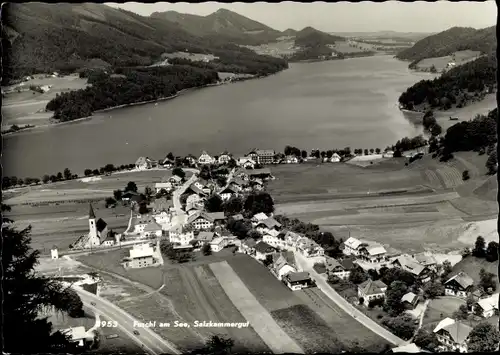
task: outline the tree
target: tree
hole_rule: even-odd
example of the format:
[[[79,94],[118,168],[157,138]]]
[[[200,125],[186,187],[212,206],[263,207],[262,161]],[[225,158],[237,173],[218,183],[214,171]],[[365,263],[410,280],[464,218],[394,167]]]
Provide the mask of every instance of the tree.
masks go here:
[[[182,179],[184,179],[186,174],[185,173],[181,168],[177,167],[172,170],[172,175],[178,176]]]
[[[449,260],[445,260],[442,265],[442,269],[441,280],[443,281],[447,280],[448,276],[451,274],[452,270],[451,262]]]
[[[439,341],[434,333],[424,328],[420,328],[415,336],[413,340],[416,345],[423,349],[428,350],[433,352],[437,349],[439,345]]]
[[[493,352],[497,349],[500,339],[500,335],[498,329],[489,323],[483,322],[474,327],[470,333],[468,339],[468,352]]]
[[[273,263],[273,259],[271,255],[266,255],[266,257],[263,261],[264,267],[265,265],[267,267]]]
[[[325,151],[321,151],[320,154],[321,158],[324,159],[326,155],[326,152]]]
[[[99,170],[98,169],[94,169],[92,172],[92,175],[96,175],[95,176],[99,175]]]
[[[137,192],[138,190],[137,185],[135,184],[136,183],[131,181],[127,183],[125,190],[126,192],[130,191],[131,192]]]
[[[437,73],[437,70],[435,66],[433,64],[430,68],[430,72],[433,73]]]
[[[469,172],[470,171],[467,170],[463,171],[462,176],[463,181],[466,181],[470,179]]]
[[[491,241],[488,245],[486,252],[486,260],[490,262],[494,262],[498,260],[499,256],[498,257],[499,251],[499,245],[497,242],[493,241]]]
[[[408,287],[404,282],[400,281],[393,281],[389,286],[386,292],[386,294],[384,306],[384,310],[390,314],[391,316],[395,316],[400,314],[404,309],[404,305],[401,300],[403,296],[407,293]]]
[[[307,152],[306,150],[302,150],[301,153],[301,157],[304,159],[308,158],[307,157]]]
[[[368,279],[368,276],[361,267],[356,267],[352,269],[349,275],[349,281],[353,283],[354,284],[360,284]]]
[[[58,181],[62,181],[63,179],[63,174],[60,172],[58,172],[56,176]]]
[[[368,151],[369,153],[368,149],[364,149],[364,155],[368,155]]]
[[[65,168],[63,172],[64,178],[67,180],[71,179],[72,175],[70,170],[69,168]]]
[[[230,217],[227,222],[227,226],[228,230],[232,232],[234,235],[238,237],[238,239],[244,239],[248,236],[248,232],[250,231],[252,227],[250,222],[247,220],[235,220]]]
[[[231,350],[234,346],[234,340],[233,340],[222,335],[213,335],[208,341],[206,347],[206,351],[210,354],[218,355],[229,354]]]
[[[46,184],[50,181],[50,176],[46,174],[44,176],[43,174],[42,181],[45,185]]]
[[[211,195],[205,202],[204,205],[206,210],[211,213],[224,211],[223,210],[223,202],[222,198],[218,195],[214,194],[215,195]]]
[[[372,155],[375,151],[375,149],[371,148],[370,151],[370,152]]]
[[[243,201],[241,197],[237,196],[232,196],[229,200],[225,201],[222,207],[226,216],[229,216],[241,213],[243,209]]]
[[[203,254],[204,255],[206,256],[211,255],[212,251],[211,250],[210,244],[206,243],[204,243],[201,250]]]
[[[105,204],[106,208],[109,208],[107,207],[112,206],[116,204],[116,200],[113,198],[112,197],[108,197],[107,199],[106,197]]]
[[[151,187],[150,186],[146,186],[144,190],[144,194],[147,200],[150,201],[151,201],[153,195],[153,191]]]
[[[486,162],[486,167],[488,171],[488,174],[492,175],[496,173],[497,171],[498,165],[497,156],[497,152],[495,149],[489,156]]]
[[[35,267],[38,262],[39,252],[31,249],[31,226],[22,230],[15,229],[8,225],[2,227],[2,285],[3,289],[2,322],[10,325],[3,328],[3,351],[11,353],[67,352],[69,345],[68,339],[59,332],[51,336],[52,326],[47,318],[39,317],[41,309],[49,309],[54,306],[56,310],[68,312],[70,308],[64,301],[65,296],[61,284],[41,276],[35,272]],[[30,341],[19,341],[19,334],[31,334]]]
[[[150,209],[148,208],[146,203],[140,203],[139,206],[139,212],[141,215],[148,214],[150,211]]]
[[[396,158],[401,158],[402,156],[402,152],[399,150],[395,150],[397,151],[394,151],[393,157]]]
[[[174,161],[175,159],[175,158],[172,152],[169,152],[167,155],[167,159],[170,159],[168,160]]]
[[[485,292],[490,294],[491,292],[496,290],[496,284],[495,280],[496,276],[492,273],[488,272],[483,268],[482,268],[479,273],[480,279],[479,285],[484,291]]]
[[[331,150],[327,150],[326,155],[326,156],[329,160],[333,155],[333,151]]]
[[[237,163],[235,159],[233,158],[231,158],[228,162],[227,167],[228,165],[228,168],[232,169],[237,167]]]
[[[433,137],[435,137],[439,136],[442,132],[442,127],[438,124],[437,123],[431,126],[429,131]]]
[[[428,299],[433,299],[440,296],[444,295],[445,291],[444,286],[439,282],[428,282],[423,285],[424,297]]]
[[[474,248],[471,255],[481,258],[485,257],[485,252],[486,246],[484,238],[482,236],[478,236],[476,240]]]
[[[413,335],[417,327],[418,326],[414,323],[414,319],[410,315],[406,314],[403,314],[396,317],[385,317],[382,321],[383,324],[393,331],[394,334],[398,336],[404,340],[410,339]]]
[[[375,150],[376,154],[380,154],[381,153],[381,149],[380,148],[376,148]]]
[[[118,189],[113,191],[113,195],[116,201],[121,201],[123,193],[122,190],[121,190]]]
[[[80,298],[78,294],[73,290],[69,288],[66,288],[63,292],[63,300],[67,305],[67,312],[70,317],[76,318],[83,317],[84,315],[83,307],[83,303]]]
[[[269,214],[274,211],[274,202],[272,198],[268,193],[264,192],[258,192],[256,193],[251,193],[247,198],[244,203],[244,209],[248,214],[254,215],[258,213],[262,213]]]
[[[374,269],[369,269],[367,273],[371,280],[375,281],[379,279],[380,277],[379,273]]]
[[[463,304],[459,306],[458,310],[453,313],[453,317],[458,320],[465,320],[467,319],[469,314],[468,313],[467,305],[465,304]]]

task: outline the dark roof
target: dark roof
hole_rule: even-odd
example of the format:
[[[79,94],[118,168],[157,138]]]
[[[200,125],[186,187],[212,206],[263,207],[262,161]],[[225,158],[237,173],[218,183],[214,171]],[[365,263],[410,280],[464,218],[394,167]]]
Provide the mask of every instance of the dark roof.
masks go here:
[[[234,187],[230,185],[228,185],[225,189],[220,192],[219,194],[228,193],[238,193],[238,192],[235,187]]]
[[[463,272],[459,272],[459,273],[449,279],[445,282],[445,285],[449,283],[450,281],[454,280],[464,289],[466,289],[470,287],[474,284],[474,281],[470,276]]]
[[[290,272],[284,277],[290,282],[297,282],[310,280],[310,276],[308,272]]]
[[[94,219],[96,218],[93,208],[91,204],[89,204],[90,208],[89,209],[89,219]]]
[[[257,243],[255,247],[256,251],[263,253],[266,253],[271,252],[275,250],[275,248],[274,248],[270,245],[269,244],[262,241],[258,243]]]
[[[271,217],[272,218],[268,218],[259,222],[258,222],[257,226],[261,225],[262,224],[265,226],[270,229],[276,227],[280,228],[281,226],[281,224],[275,220],[275,219]]]
[[[141,195],[137,192],[133,191],[125,191],[122,196],[122,198],[128,196],[136,196]]]
[[[350,270],[354,269],[355,265],[354,264],[354,259],[352,258],[345,258],[339,262],[341,266],[343,266],[345,270]]]
[[[243,240],[242,244],[245,245],[250,248],[254,248],[255,247],[257,243],[256,242],[253,238],[247,238]]]
[[[96,223],[96,227],[98,232],[100,233],[101,232],[106,228],[107,224],[103,219],[99,218]]]

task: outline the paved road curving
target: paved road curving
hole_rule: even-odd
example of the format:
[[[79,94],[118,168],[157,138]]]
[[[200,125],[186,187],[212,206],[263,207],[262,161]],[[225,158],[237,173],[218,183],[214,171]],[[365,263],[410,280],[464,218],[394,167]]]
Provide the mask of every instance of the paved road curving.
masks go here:
[[[320,276],[313,268],[310,262],[300,253],[296,252],[295,254],[295,258],[298,265],[303,271],[307,271],[316,282],[318,288],[348,314],[352,316],[356,320],[363,325],[392,344],[399,346],[407,344],[407,343],[368,317],[357,309],[330,287],[325,279]]]
[[[78,288],[74,288],[80,297],[85,306],[102,315],[112,321],[116,321],[119,328],[148,352],[153,355],[166,354],[181,354],[181,352],[153,331],[147,328],[140,328],[134,327],[134,322],[139,321],[126,312],[110,302],[93,294]],[[138,331],[139,335],[133,334],[134,330]],[[95,306],[90,303],[94,302]]]

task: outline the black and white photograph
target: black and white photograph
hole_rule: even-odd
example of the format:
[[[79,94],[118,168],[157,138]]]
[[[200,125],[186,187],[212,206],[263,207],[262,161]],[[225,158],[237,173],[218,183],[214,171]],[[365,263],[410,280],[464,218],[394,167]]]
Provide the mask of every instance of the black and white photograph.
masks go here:
[[[8,2],[1,5],[2,179],[2,351],[13,354],[121,354],[174,355],[398,353],[492,353],[500,351],[499,296],[497,49],[497,2],[491,1],[382,2],[71,2]]]

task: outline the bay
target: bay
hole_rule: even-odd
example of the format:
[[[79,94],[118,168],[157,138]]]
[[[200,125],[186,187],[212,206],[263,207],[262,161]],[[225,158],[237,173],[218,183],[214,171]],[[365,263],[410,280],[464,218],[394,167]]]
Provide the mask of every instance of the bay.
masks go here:
[[[162,159],[171,150],[175,155],[200,154],[203,149],[216,156],[226,149],[237,155],[245,154],[253,148],[283,150],[286,145],[292,145],[309,151],[313,149],[370,148],[383,148],[406,136],[412,137],[421,133],[421,129],[410,122],[398,108],[397,99],[404,90],[419,80],[432,78],[432,74],[411,72],[407,67],[408,63],[396,60],[388,55],[333,61],[291,64],[289,69],[265,78],[191,91],[172,100],[118,109],[96,114],[90,119],[21,133],[4,137],[3,163],[4,175],[23,177],[40,177],[44,174],[54,174],[67,168],[81,175],[86,168],[98,168],[108,163],[117,165],[134,162],[140,156]]]

